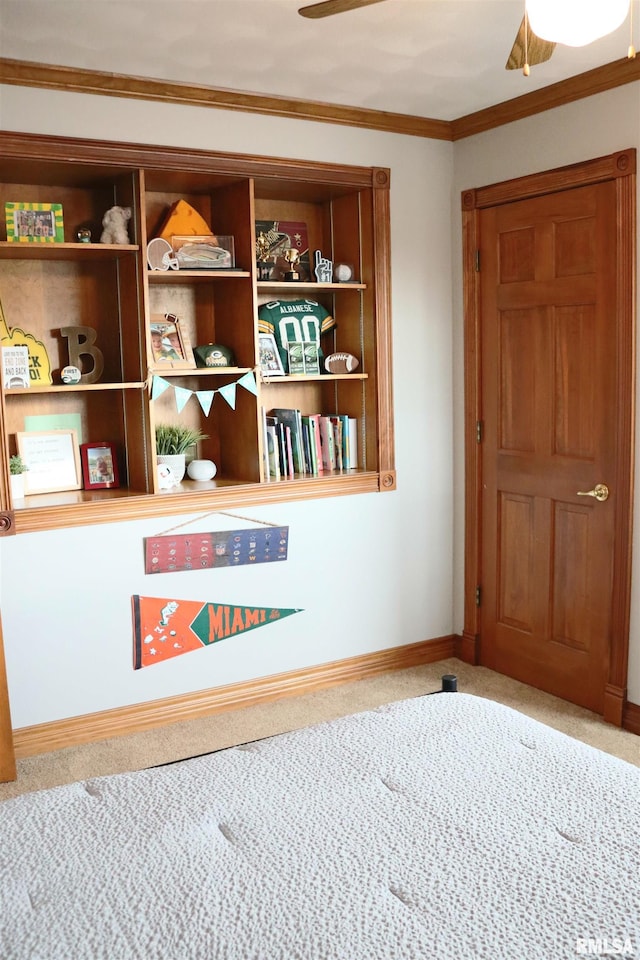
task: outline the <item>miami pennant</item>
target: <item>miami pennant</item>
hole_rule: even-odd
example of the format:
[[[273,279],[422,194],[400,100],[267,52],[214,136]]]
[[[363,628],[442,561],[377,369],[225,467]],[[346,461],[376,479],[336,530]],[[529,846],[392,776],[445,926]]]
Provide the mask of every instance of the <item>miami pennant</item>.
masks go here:
[[[135,594],[132,598],[134,630],[134,669],[139,669],[210,645],[225,638],[267,625],[301,611],[297,608],[271,608],[242,606],[211,602],[186,601],[171,599],[142,597]]]

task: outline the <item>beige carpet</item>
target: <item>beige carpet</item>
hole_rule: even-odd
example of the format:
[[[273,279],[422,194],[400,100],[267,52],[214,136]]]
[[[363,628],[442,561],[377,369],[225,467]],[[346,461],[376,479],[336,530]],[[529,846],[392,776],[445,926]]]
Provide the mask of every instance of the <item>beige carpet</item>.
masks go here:
[[[500,702],[591,745],[640,766],[640,737],[606,724],[597,715],[481,667],[472,667],[454,658],[434,664],[406,669],[296,697],[237,710],[194,721],[173,724],[159,729],[61,750],[18,761],[18,781],[0,785],[0,801],[28,792],[92,777],[139,769],[199,754],[372,708],[380,704],[416,696],[439,688],[441,674],[452,673],[458,675],[459,690]]]

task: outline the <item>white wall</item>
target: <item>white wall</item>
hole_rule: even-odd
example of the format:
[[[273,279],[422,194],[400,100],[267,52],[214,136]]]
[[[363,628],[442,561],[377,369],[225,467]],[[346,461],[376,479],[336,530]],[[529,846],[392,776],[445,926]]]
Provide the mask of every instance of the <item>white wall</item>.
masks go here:
[[[452,591],[453,543],[451,240],[451,184],[454,151],[452,144],[310,122],[6,86],[0,88],[0,127],[7,130],[171,145],[391,168],[392,275],[397,491],[252,509],[250,516],[290,525],[289,560],[284,564],[146,577],[143,568],[143,538],[186,521],[181,517],[26,535],[0,540],[0,595],[13,724],[19,727],[212,687],[450,634],[453,627]],[[305,608],[302,614],[141,671],[132,670],[132,594],[243,604]],[[243,524],[213,515],[186,530],[217,530]]]
[[[464,190],[586,160],[631,147],[640,148],[640,85],[632,84],[514,123],[455,144],[453,191],[454,354],[455,360],[454,388],[455,448],[455,586],[454,590],[455,630],[462,631],[463,611],[464,512],[463,383],[462,301],[460,193]],[[633,575],[628,688],[629,700],[640,704],[640,565],[636,563]],[[634,555],[640,557],[640,488],[636,485],[634,540]],[[636,439],[637,460],[640,455],[640,440]]]

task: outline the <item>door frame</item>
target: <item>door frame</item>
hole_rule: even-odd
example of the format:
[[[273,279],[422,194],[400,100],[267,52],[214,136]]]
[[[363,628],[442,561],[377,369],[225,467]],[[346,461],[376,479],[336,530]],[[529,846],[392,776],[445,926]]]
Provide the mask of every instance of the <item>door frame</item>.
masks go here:
[[[6,673],[3,642],[2,624],[0,618],[0,783],[15,780],[17,776],[14,745]]]
[[[480,656],[480,612],[477,600],[482,581],[481,558],[482,513],[481,508],[482,473],[481,458],[481,370],[482,345],[479,303],[482,274],[478,262],[480,213],[482,209],[577,187],[613,180],[616,186],[617,256],[617,322],[615,326],[618,375],[616,408],[614,421],[618,475],[615,479],[614,564],[610,647],[603,716],[606,721],[621,727],[626,700],[631,594],[631,568],[633,515],[635,394],[636,235],[636,150],[632,148],[595,159],[462,192],[464,356],[465,534],[464,627],[458,655],[467,663],[478,664]]]

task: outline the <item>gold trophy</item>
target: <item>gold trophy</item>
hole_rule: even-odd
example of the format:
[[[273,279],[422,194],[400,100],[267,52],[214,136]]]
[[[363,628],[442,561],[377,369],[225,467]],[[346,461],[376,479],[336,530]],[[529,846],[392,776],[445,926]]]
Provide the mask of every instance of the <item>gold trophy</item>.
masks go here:
[[[300,281],[300,275],[298,271],[294,269],[300,258],[300,255],[298,250],[294,248],[288,248],[283,253],[283,257],[289,265],[291,269],[287,271],[285,271],[284,276],[285,281]]]
[[[269,239],[265,233],[261,231],[256,240],[256,262],[258,274],[258,280],[269,280],[273,264],[269,258]]]

